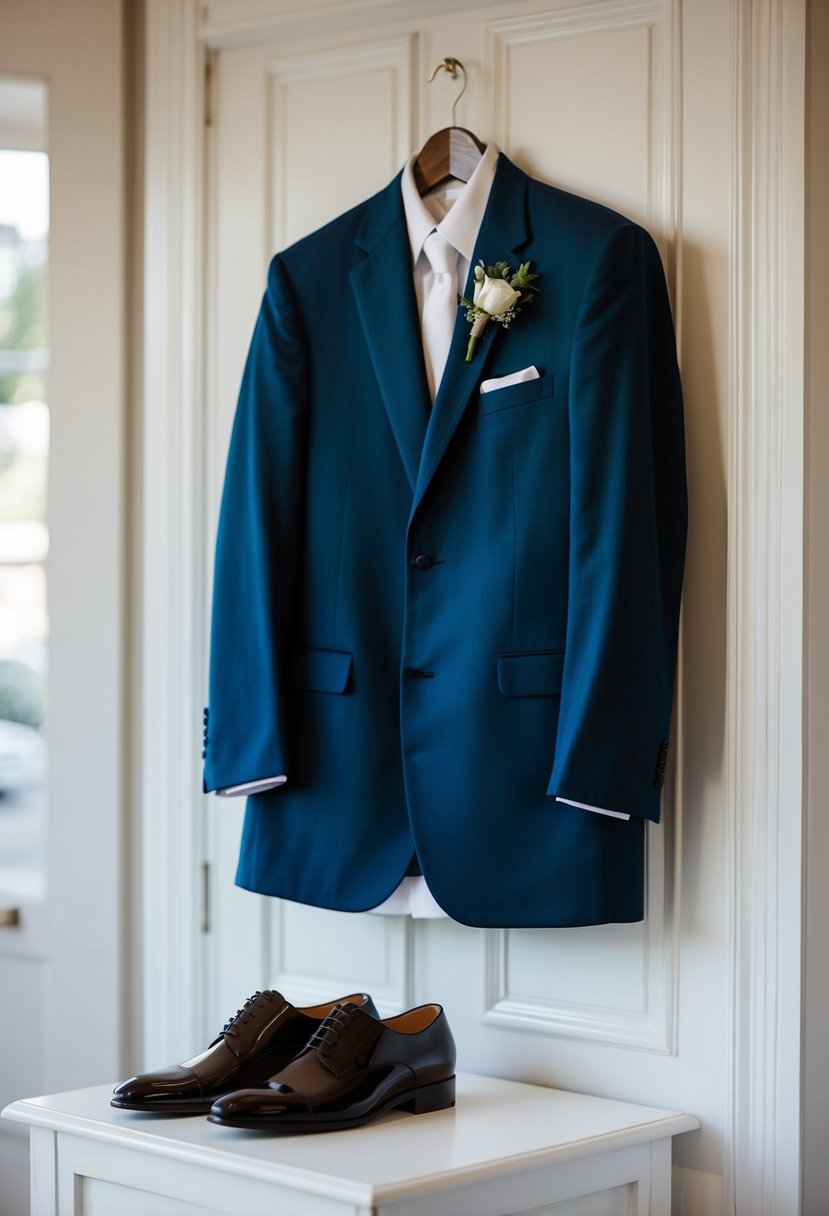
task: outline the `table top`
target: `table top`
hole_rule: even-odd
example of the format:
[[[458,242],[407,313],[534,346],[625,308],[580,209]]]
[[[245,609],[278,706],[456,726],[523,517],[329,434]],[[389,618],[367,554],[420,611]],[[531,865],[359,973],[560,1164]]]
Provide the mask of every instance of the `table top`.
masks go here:
[[[291,1136],[218,1127],[201,1116],[160,1116],[114,1109],[109,1103],[113,1086],[103,1086],[17,1101],[2,1111],[5,1118],[263,1180],[288,1184],[296,1189],[365,1203],[394,1202],[455,1183],[485,1181],[511,1173],[624,1148],[699,1128],[699,1121],[690,1115],[522,1083],[458,1073],[456,1108],[417,1116],[396,1111],[365,1127],[336,1132]]]

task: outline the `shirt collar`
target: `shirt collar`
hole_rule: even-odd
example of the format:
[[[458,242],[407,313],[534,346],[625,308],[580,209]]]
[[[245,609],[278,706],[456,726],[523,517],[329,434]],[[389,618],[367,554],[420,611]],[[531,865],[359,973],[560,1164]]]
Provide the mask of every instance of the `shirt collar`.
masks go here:
[[[457,200],[443,219],[437,222],[419,193],[415,183],[413,169],[417,154],[413,155],[404,167],[401,179],[401,189],[413,266],[417,261],[426,238],[435,227],[470,263],[493,182],[499,153],[496,145],[490,143]]]

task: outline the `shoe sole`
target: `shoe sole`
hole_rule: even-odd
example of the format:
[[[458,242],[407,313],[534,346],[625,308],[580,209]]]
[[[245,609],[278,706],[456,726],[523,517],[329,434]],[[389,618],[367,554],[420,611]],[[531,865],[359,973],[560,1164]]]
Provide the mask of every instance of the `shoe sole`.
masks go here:
[[[349,1118],[318,1118],[309,1113],[305,1118],[294,1117],[290,1119],[274,1118],[223,1118],[209,1113],[207,1120],[219,1126],[263,1131],[308,1133],[341,1130],[362,1126],[394,1110],[403,1110],[416,1114],[425,1114],[455,1107],[455,1076],[446,1080],[407,1091],[366,1114]]]
[[[111,1100],[110,1105],[117,1109],[128,1110],[150,1115],[199,1114],[206,1114],[220,1095],[213,1098],[193,1100],[189,1103],[183,1100],[175,1100],[152,1105],[145,1103]]]

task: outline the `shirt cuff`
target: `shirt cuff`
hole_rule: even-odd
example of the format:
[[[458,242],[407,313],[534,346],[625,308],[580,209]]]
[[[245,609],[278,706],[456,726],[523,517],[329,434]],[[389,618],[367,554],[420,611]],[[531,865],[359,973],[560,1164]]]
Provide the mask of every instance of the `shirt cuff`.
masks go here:
[[[285,774],[218,789],[214,792],[219,796],[229,797],[256,793],[277,787],[286,783],[288,778]]]
[[[599,814],[624,820],[630,820],[630,815],[571,800],[566,798],[557,797],[556,800],[563,803]]]

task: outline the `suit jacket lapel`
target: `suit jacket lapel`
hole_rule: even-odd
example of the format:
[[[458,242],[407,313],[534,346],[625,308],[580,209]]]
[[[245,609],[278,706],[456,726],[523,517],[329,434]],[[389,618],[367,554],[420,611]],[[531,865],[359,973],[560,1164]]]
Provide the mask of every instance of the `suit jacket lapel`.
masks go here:
[[[368,206],[356,243],[368,252],[366,258],[352,269],[350,276],[358,311],[390,424],[412,491],[416,486],[424,435],[431,410],[413,282],[411,256],[398,175]]]
[[[502,338],[499,324],[490,321],[479,341],[471,362],[465,362],[470,325],[459,307],[448,358],[428,424],[416,483],[413,513],[417,508],[480,381],[493,342]],[[474,281],[474,268],[480,259],[490,265],[501,259],[507,260],[528,241],[530,236],[526,207],[527,176],[501,153],[484,217],[476,241],[468,282],[463,294],[471,299]]]

